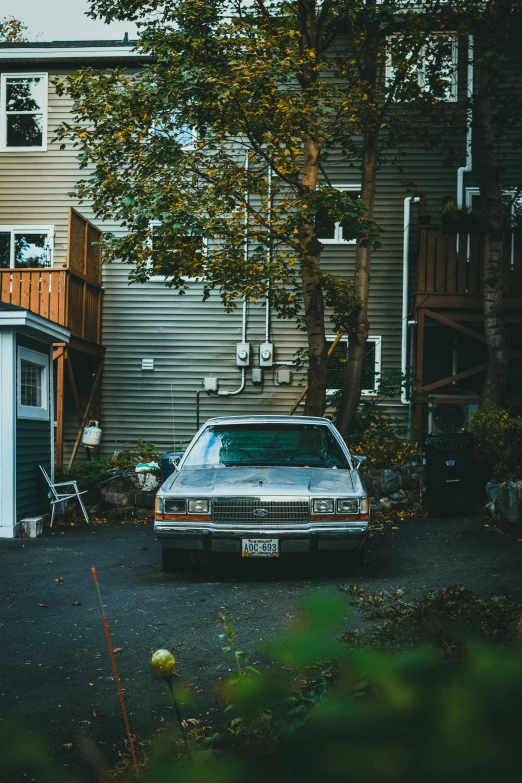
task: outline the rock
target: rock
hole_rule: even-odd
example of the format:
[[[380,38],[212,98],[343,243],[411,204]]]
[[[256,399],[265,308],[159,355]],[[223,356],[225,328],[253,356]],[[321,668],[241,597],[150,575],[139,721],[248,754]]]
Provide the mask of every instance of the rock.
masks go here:
[[[384,470],[382,476],[380,484],[381,491],[384,495],[388,497],[398,492],[400,488],[400,484],[399,477],[397,473],[391,470]]]
[[[507,481],[500,485],[496,499],[494,502],[494,515],[501,528],[520,525],[522,518],[522,513],[519,491],[520,481]]]
[[[137,492],[134,497],[134,502],[136,507],[154,509],[155,499],[156,495],[155,492]]]
[[[123,492],[111,491],[107,490],[102,492],[104,502],[111,506],[125,506],[129,505],[131,499],[128,492]]]
[[[141,473],[137,474],[137,476],[141,489],[145,491],[150,491],[155,490],[159,487],[160,483],[159,478],[155,475],[151,473],[147,472],[148,473]]]
[[[491,481],[486,484],[485,490],[488,500],[492,502],[494,506],[502,486],[502,482],[495,482]]]

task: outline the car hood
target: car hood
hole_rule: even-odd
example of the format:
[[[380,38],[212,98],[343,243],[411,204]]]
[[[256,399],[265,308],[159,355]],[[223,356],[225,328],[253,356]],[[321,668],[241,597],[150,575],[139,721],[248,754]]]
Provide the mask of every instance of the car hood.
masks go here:
[[[190,495],[236,496],[299,495],[350,495],[359,496],[365,492],[358,473],[354,471],[321,468],[291,467],[227,467],[221,468],[183,469],[169,477],[160,490],[161,494]]]

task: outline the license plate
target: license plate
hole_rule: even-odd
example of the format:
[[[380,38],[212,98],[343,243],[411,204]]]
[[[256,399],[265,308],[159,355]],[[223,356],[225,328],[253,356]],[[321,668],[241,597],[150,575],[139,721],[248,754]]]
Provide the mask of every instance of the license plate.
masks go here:
[[[279,557],[279,539],[242,539],[242,557]]]

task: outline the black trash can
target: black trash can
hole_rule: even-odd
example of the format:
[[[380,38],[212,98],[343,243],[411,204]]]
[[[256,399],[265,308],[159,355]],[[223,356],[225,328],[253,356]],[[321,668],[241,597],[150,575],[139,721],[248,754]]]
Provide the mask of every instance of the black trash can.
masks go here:
[[[177,459],[182,457],[185,452],[183,451],[176,451],[169,451],[160,459],[160,465],[162,473],[162,484],[173,473],[174,469],[174,463]]]
[[[450,434],[435,434],[428,436],[425,440],[425,455],[426,459],[425,474],[429,514],[434,517],[447,516],[453,514],[466,513],[471,510],[473,497],[472,485],[473,473],[473,439],[471,434],[467,432]]]

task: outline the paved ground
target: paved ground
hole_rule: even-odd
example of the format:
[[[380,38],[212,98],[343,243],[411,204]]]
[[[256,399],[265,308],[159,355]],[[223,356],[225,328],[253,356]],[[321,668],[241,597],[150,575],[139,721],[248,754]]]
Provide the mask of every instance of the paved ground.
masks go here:
[[[17,714],[47,734],[55,751],[65,764],[81,765],[80,752],[88,736],[112,763],[124,748],[122,723],[90,572],[92,564],[97,567],[106,605],[114,646],[122,649],[117,658],[129,708],[132,727],[140,736],[149,736],[173,718],[160,682],[152,677],[149,664],[152,651],[160,647],[175,648],[184,681],[200,694],[200,704],[191,708],[191,716],[205,715],[212,722],[219,720],[221,709],[215,689],[216,667],[222,660],[216,614],[219,608],[242,620],[236,625],[239,642],[263,665],[263,641],[274,637],[293,621],[300,592],[312,588],[335,592],[338,585],[356,580],[374,590],[402,587],[412,591],[458,583],[484,594],[501,594],[522,589],[522,543],[487,529],[475,517],[432,521],[424,519],[403,521],[397,531],[387,528],[383,536],[370,540],[367,565],[352,575],[331,560],[319,565],[307,559],[292,562],[223,560],[182,575],[167,575],[161,571],[159,546],[150,527],[73,528],[48,534],[37,540],[0,541],[1,574],[0,613],[0,714]],[[72,751],[63,750],[64,743],[73,743]]]

